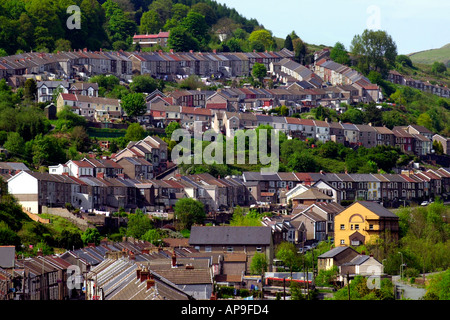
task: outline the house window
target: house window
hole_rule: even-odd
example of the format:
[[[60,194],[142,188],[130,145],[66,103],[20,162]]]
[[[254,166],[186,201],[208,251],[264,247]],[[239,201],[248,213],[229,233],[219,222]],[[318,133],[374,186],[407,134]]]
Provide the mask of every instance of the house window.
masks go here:
[[[227,249],[227,253],[233,253],[234,252],[234,248],[232,246],[228,246]]]
[[[345,244],[345,240],[341,239],[340,242],[341,245],[344,245]]]
[[[355,224],[355,230],[359,230],[359,224]]]
[[[340,225],[340,230],[345,230],[345,225],[343,224]]]
[[[374,225],[373,224],[369,224],[369,230],[374,230]]]
[[[262,253],[262,247],[256,247],[256,252],[261,253]]]
[[[205,252],[211,252],[212,250],[211,246],[205,246]]]

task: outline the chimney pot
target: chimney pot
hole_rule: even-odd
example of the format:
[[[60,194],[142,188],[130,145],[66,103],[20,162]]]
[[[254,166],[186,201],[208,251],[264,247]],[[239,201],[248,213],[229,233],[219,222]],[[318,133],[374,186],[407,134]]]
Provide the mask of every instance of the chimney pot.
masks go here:
[[[172,259],[172,265],[171,263],[172,268],[173,268],[177,267],[176,256],[175,250],[173,250]]]
[[[155,285],[155,280],[153,279],[148,279],[147,282],[147,290],[148,290]]]

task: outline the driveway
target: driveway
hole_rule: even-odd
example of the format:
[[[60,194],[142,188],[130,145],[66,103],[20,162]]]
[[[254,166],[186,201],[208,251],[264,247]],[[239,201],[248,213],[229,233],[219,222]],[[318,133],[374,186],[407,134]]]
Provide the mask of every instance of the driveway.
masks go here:
[[[397,294],[396,299],[399,299],[404,298],[402,299],[420,300],[426,293],[426,289],[419,288],[413,287],[404,283],[405,282],[400,282],[400,276],[393,276],[392,279],[393,284],[397,287]]]

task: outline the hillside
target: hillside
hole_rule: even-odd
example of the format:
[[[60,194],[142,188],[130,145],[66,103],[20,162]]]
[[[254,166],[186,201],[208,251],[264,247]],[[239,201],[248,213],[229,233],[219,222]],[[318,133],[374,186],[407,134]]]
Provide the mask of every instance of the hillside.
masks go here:
[[[79,22],[79,27],[67,28],[66,23],[67,18],[72,17],[67,12],[67,6],[65,1],[42,0],[2,0],[0,4],[0,56],[13,54],[25,51],[53,52],[87,48],[94,51],[101,49],[110,50],[134,50],[139,49],[134,46],[132,40],[133,35],[141,33],[146,34],[177,30],[180,38],[184,41],[188,38],[193,38],[189,45],[196,50],[208,51],[214,49],[221,50],[218,32],[227,34],[228,38],[234,38],[233,49],[239,49],[254,50],[252,46],[238,42],[245,39],[254,31],[263,28],[256,19],[247,19],[235,10],[212,0],[74,0],[82,12],[82,18]]]
[[[434,61],[442,62],[448,67],[450,67],[450,43],[438,49],[433,49],[412,53],[408,55],[411,59],[413,63],[426,64],[431,65]]]

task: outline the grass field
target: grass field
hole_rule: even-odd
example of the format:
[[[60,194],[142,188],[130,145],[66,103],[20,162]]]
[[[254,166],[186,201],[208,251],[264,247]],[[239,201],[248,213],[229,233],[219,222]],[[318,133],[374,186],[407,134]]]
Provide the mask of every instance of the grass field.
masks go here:
[[[448,67],[450,67],[450,43],[438,49],[434,49],[413,53],[409,55],[413,63],[427,64],[431,64],[436,61],[442,62]]]

